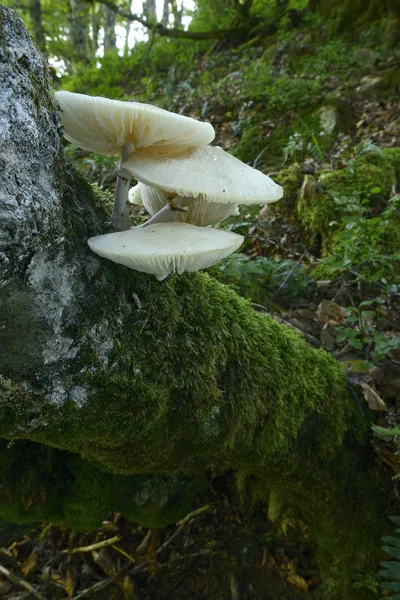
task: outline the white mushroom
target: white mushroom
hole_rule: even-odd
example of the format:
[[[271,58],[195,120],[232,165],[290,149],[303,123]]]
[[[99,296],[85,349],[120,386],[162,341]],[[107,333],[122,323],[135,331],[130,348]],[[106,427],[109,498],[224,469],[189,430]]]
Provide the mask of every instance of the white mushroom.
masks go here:
[[[157,279],[161,280],[174,272],[180,274],[186,271],[193,272],[211,266],[236,250],[243,241],[243,236],[224,231],[175,222],[177,223],[158,223],[147,228],[137,227],[121,232],[102,235],[90,238],[88,242],[91,249],[99,255],[135,270],[156,275]]]
[[[130,158],[124,165],[139,181],[148,185],[181,197],[191,197],[196,198],[201,195],[207,202],[243,204],[265,204],[279,200],[283,194],[282,188],[266,175],[242,162],[218,147],[206,146],[199,146],[162,154],[156,148],[146,150]]]
[[[215,133],[211,124],[172,113],[150,105],[133,102],[124,102],[62,91],[58,91],[55,95],[62,111],[61,119],[65,130],[64,135],[69,141],[86,150],[113,155],[120,155],[120,165],[117,181],[113,219],[119,229],[128,229],[130,225],[127,203],[131,173],[122,166],[136,151],[144,148],[157,147],[160,153],[169,152],[175,148],[207,144],[213,140]]]
[[[129,189],[128,199],[129,203],[136,206],[143,207],[143,202],[141,197],[140,184],[138,184]]]
[[[148,213],[153,216],[168,205],[171,209],[162,213],[162,222],[182,222],[204,227],[218,223],[223,221],[231,216],[237,216],[239,213],[237,204],[233,203],[210,203],[201,196],[197,198],[182,198],[172,193],[162,191],[162,190],[140,183],[129,191],[130,202],[140,206],[144,206]],[[153,223],[157,221],[153,219]]]

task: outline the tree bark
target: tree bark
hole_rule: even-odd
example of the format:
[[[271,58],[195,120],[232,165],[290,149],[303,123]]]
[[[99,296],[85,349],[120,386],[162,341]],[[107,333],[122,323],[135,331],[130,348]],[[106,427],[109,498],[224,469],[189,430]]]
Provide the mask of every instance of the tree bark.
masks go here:
[[[173,17],[174,19],[174,27],[178,29],[182,28],[182,17],[183,7],[179,8],[176,0],[173,0],[171,4]]]
[[[89,62],[89,45],[88,41],[89,9],[89,5],[83,0],[69,0],[69,22],[70,24],[69,35],[71,47],[71,63],[73,69],[77,64],[81,63],[85,64]]]
[[[0,448],[2,471],[0,514],[27,521],[30,515],[16,513],[21,501],[20,483],[34,478],[39,490],[44,478],[58,494],[54,504],[49,493],[31,519],[68,520],[79,505],[83,515],[93,515],[93,505],[86,499],[92,486],[97,519],[110,509],[120,509],[129,476],[154,477],[163,490],[171,484],[180,503],[179,481],[235,469],[243,493],[248,476],[257,501],[269,502],[274,522],[295,523],[308,543],[315,546],[323,578],[329,587],[330,597],[344,599],[354,592],[351,576],[363,571],[375,560],[378,537],[377,481],[364,437],[369,425],[362,420],[347,389],[344,371],[332,357],[309,346],[299,334],[254,311],[247,302],[203,272],[169,277],[164,283],[91,254],[86,239],[106,231],[109,218],[105,200],[64,160],[59,113],[53,98],[46,66],[16,14],[0,6],[0,287],[0,438],[16,442],[9,450],[6,440]],[[73,481],[76,487],[65,495],[65,481]],[[122,510],[130,514],[131,504],[125,501]],[[131,517],[145,523],[145,518],[136,513]]]
[[[310,0],[310,8],[313,10],[318,10],[322,16],[335,20],[337,29],[343,31],[350,31],[356,28],[365,28],[376,21],[388,16],[389,8],[399,0]]]
[[[163,7],[163,11],[162,16],[161,23],[164,27],[168,27],[170,8],[170,0],[164,0]]]
[[[94,3],[91,8],[91,23],[92,29],[91,48],[91,52],[92,56],[95,56],[98,50],[99,44],[100,19],[100,12]]]
[[[151,23],[156,23],[157,21],[156,6],[156,0],[144,0],[143,3],[143,15],[146,19],[148,21]]]
[[[115,13],[111,9],[104,5],[104,53],[116,50],[116,34],[115,30],[116,24],[116,18]]]
[[[45,35],[42,20],[41,0],[29,0],[29,15],[31,20],[33,36],[36,44],[39,49],[46,57],[47,53]]]

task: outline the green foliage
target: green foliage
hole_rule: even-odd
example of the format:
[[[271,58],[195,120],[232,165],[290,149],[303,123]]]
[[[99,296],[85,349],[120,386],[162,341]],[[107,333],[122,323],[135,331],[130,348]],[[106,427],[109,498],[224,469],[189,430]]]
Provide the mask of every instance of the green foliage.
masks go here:
[[[326,272],[334,276],[349,271],[359,280],[374,283],[381,281],[382,279],[397,278],[400,261],[400,251],[392,252],[392,245],[397,245],[393,238],[400,241],[400,235],[396,232],[400,201],[400,194],[389,199],[383,211],[378,216],[371,216],[370,209],[373,195],[380,194],[380,188],[372,187],[369,197],[346,197],[334,198],[335,204],[344,215],[340,220],[343,226],[333,238],[333,253],[322,261]]]
[[[393,292],[398,293],[397,286],[390,285],[385,287],[382,291],[382,295],[370,300],[364,300],[357,305],[345,309],[345,315],[343,324],[337,327],[338,334],[336,340],[339,342],[345,342],[357,349],[367,348],[367,357],[376,360],[380,360],[386,357],[390,357],[392,352],[400,350],[400,336],[395,336],[391,337],[383,333],[379,330],[380,325],[387,320],[388,309],[390,305],[390,297]]]
[[[273,261],[261,255],[252,260],[244,254],[234,253],[217,265],[219,273],[214,269],[213,274],[222,282],[227,284],[238,293],[244,297],[261,304],[267,304],[272,297],[283,297],[292,300],[298,296],[308,294],[312,286],[312,279],[306,275],[302,266],[291,260]]]
[[[400,528],[395,528],[395,535],[384,537],[381,539],[385,544],[382,548],[393,560],[380,562],[383,570],[379,571],[380,576],[388,580],[381,584],[381,587],[389,591],[390,596],[385,596],[385,600],[400,600]],[[400,525],[400,517],[392,516],[390,518],[395,525]]]
[[[400,425],[398,425],[393,428],[385,428],[380,426],[372,425],[372,429],[377,436],[382,438],[389,437],[400,436]]]
[[[195,31],[205,31],[222,28],[228,28],[237,13],[237,9],[238,3],[233,0],[196,0],[196,9],[192,14],[192,20],[190,26],[190,30]]]

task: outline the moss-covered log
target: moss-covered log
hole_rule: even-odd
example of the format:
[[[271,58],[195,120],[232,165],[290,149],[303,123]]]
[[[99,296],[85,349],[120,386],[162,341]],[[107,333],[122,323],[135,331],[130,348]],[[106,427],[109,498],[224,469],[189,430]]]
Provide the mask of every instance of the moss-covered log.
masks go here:
[[[108,218],[101,196],[63,159],[59,115],[51,94],[46,68],[18,17],[8,9],[0,8],[0,161],[0,261],[0,436],[3,440],[0,463],[1,487],[0,517],[17,522],[45,520],[68,523],[79,528],[92,527],[109,509],[116,509],[149,526],[173,521],[187,508],[195,489],[204,485],[205,474],[235,470],[242,485],[252,474],[255,498],[271,499],[270,518],[291,524],[301,538],[317,546],[326,586],[332,586],[332,597],[346,598],[353,571],[371,564],[377,544],[376,482],[371,474],[364,438],[367,427],[347,390],[343,369],[326,353],[309,347],[300,335],[253,311],[248,303],[204,273],[170,277],[163,282],[91,255],[86,238],[106,230]]]

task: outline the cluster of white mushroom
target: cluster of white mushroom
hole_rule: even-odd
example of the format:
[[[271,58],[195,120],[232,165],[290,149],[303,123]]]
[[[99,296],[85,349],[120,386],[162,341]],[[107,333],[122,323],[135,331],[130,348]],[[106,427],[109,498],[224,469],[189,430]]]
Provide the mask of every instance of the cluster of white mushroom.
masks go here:
[[[212,125],[166,111],[150,105],[133,102],[124,102],[61,91],[54,94],[62,110],[62,121],[67,139],[81,148],[95,152],[120,156],[114,206],[112,217],[118,232],[89,238],[90,249],[101,256],[139,271],[154,274],[160,281],[173,272],[196,271],[210,266],[237,250],[244,240],[242,236],[210,227],[238,213],[238,204],[264,204],[276,201],[282,197],[282,188],[265,175],[243,163],[219,148],[208,145],[216,137]],[[131,203],[143,205],[151,216],[143,225],[131,227],[129,212]],[[129,191],[132,174],[139,183]]]

